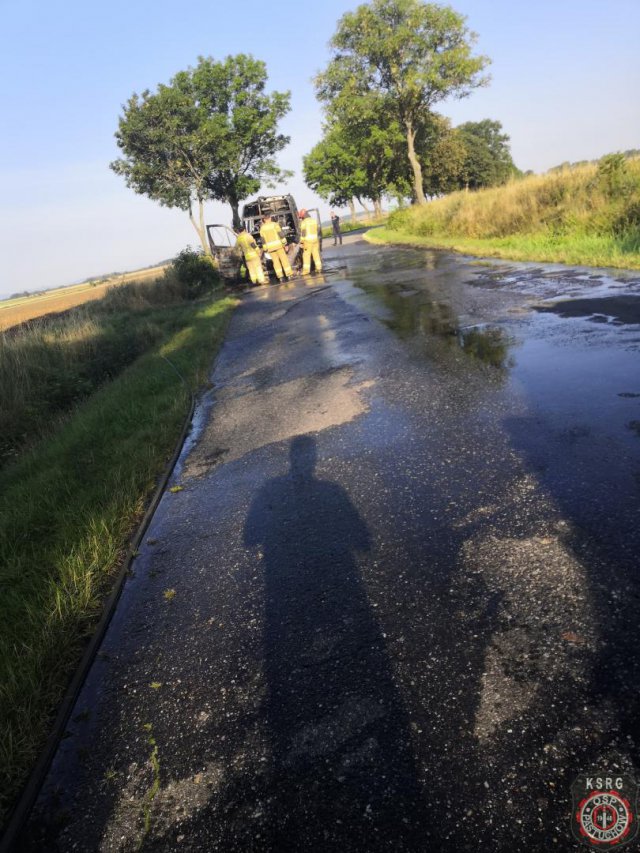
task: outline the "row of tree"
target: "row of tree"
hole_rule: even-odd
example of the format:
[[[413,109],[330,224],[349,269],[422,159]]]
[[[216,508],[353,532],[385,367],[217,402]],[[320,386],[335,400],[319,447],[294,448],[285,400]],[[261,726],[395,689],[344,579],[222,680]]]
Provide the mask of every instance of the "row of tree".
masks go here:
[[[345,205],[353,198],[369,198],[378,209],[383,194],[424,204],[427,198],[464,187],[475,188],[503,183],[517,171],[510,156],[507,137],[498,121],[469,122],[453,129],[449,121],[433,110],[435,105],[447,98],[462,98],[489,80],[483,73],[490,60],[471,53],[476,36],[466,28],[464,18],[449,7],[413,0],[373,0],[344,15],[331,42],[333,56],[326,70],[315,79],[316,90],[325,112],[324,137],[303,160],[305,182],[322,197],[337,205]]]
[[[404,140],[400,134],[372,123],[359,134],[353,134],[353,128],[334,123],[327,126],[323,138],[303,160],[303,171],[306,184],[334,206],[350,206],[353,212],[353,199],[357,199],[364,207],[364,199],[372,200],[375,212],[380,210],[382,195],[393,196],[402,204],[407,197],[417,202],[408,161],[404,153]],[[511,157],[508,136],[503,132],[501,123],[487,119],[479,122],[467,122],[453,129],[446,118],[431,112],[416,139],[416,155],[421,167],[421,184],[425,197],[432,197],[460,189],[475,189],[499,185],[520,174]]]
[[[325,136],[304,159],[304,176],[309,187],[338,207],[348,204],[355,198],[369,198],[377,209],[384,194],[424,203],[426,198],[464,186],[472,188],[504,182],[515,170],[500,123],[490,120],[453,127],[433,107],[447,98],[462,98],[489,79],[483,74],[489,59],[472,54],[476,36],[466,28],[464,18],[449,7],[415,0],[373,0],[342,17],[331,44],[334,53],[325,71],[315,79],[317,93],[325,113]],[[219,61],[200,57],[196,67],[177,73],[169,84],[131,96],[120,117],[116,139],[123,156],[111,163],[111,169],[124,177],[129,187],[165,205],[187,211],[206,254],[210,251],[205,230],[204,203],[210,199],[229,203],[237,226],[241,200],[292,175],[279,167],[275,157],[290,142],[277,126],[290,107],[290,92],[266,92],[266,64],[242,54]]]

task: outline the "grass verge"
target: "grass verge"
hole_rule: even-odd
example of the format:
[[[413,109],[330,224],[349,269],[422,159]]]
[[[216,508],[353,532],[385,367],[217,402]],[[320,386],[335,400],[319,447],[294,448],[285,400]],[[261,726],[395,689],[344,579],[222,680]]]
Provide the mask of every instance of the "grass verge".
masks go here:
[[[371,243],[404,245],[422,248],[444,249],[470,255],[524,261],[532,261],[596,267],[607,267],[621,269],[640,269],[640,239],[637,252],[622,250],[615,239],[593,235],[584,235],[564,239],[550,238],[543,235],[523,235],[519,237],[484,239],[478,238],[448,237],[444,235],[429,237],[406,233],[388,228],[381,228],[365,234],[364,239]]]
[[[609,155],[597,163],[515,180],[504,186],[467,193],[457,192],[422,206],[415,206],[392,213],[385,227],[367,236],[370,241],[449,249],[465,253],[517,260],[528,260],[616,268],[640,269],[640,158],[627,160],[621,155]]]
[[[152,335],[153,346],[74,409],[54,430],[0,472],[0,675],[0,825],[4,820],[46,737],[52,717],[101,610],[102,603],[131,534],[158,477],[171,454],[189,406],[189,394],[164,357],[170,360],[193,388],[202,384],[223,336],[235,300],[229,297],[164,307],[172,322]]]

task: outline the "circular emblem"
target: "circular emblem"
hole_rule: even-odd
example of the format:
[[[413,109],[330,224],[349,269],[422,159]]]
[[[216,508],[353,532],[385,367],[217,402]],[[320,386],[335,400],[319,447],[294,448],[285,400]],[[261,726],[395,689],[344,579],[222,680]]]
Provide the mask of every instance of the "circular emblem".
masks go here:
[[[581,834],[596,844],[618,844],[629,834],[633,818],[630,803],[614,790],[605,791],[599,790],[584,798],[579,804],[576,816],[580,829]]]

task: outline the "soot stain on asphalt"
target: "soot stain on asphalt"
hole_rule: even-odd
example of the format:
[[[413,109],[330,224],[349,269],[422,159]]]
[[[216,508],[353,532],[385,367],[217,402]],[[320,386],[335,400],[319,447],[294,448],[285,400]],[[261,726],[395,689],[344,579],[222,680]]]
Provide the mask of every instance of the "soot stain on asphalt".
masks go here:
[[[550,305],[536,305],[533,309],[541,313],[554,313],[564,318],[588,318],[597,322],[612,322],[620,324],[640,324],[640,296],[630,295],[617,295],[580,299],[563,300]]]

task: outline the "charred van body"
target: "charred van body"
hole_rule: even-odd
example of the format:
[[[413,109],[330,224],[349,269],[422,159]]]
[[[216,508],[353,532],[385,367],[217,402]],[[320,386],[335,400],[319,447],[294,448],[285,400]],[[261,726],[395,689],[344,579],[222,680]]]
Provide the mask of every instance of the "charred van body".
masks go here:
[[[280,226],[289,251],[290,262],[294,269],[301,266],[301,254],[299,246],[301,236],[297,205],[291,194],[275,196],[261,196],[243,206],[241,218],[247,231],[261,248],[263,242],[259,232],[263,216],[268,213]],[[248,278],[242,272],[244,268],[242,252],[235,245],[235,234],[226,225],[207,225],[208,240],[213,256],[217,260],[220,273],[224,281],[229,284],[242,282]],[[271,272],[273,266],[269,255],[266,251],[262,256],[263,265],[267,273]],[[306,214],[315,215],[318,220],[320,240],[322,242],[319,213],[318,209],[308,209]]]

